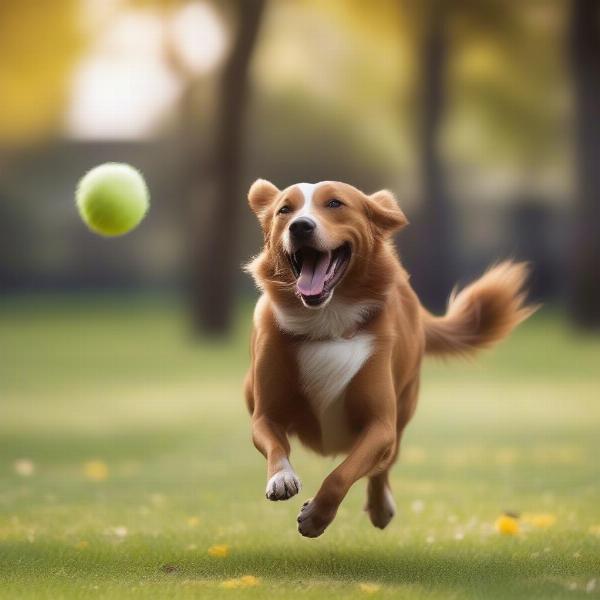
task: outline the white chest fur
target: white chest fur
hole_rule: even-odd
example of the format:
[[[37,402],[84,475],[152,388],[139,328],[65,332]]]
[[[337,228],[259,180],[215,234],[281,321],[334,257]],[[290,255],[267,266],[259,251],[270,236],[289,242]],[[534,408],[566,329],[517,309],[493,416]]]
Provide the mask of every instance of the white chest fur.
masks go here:
[[[363,332],[350,339],[339,339],[320,341],[306,341],[301,344],[298,351],[298,356],[301,384],[306,395],[321,425],[323,448],[326,453],[335,453],[347,447],[350,434],[345,407],[345,391],[349,383],[372,353],[374,336]]]
[[[282,309],[275,304],[272,305],[279,327],[285,331],[296,335],[300,335],[317,340],[327,338],[336,340],[370,318],[380,307],[380,303],[367,301],[363,302],[347,303],[333,297],[329,305],[317,310],[309,309],[299,305],[296,309]]]

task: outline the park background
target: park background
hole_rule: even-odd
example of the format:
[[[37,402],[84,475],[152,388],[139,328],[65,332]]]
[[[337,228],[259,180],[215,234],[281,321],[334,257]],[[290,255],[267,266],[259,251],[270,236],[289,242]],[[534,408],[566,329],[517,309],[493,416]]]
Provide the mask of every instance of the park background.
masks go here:
[[[423,0],[202,0],[3,0],[0,6],[0,597],[218,597],[230,595],[320,597],[331,595],[424,598],[578,597],[600,594],[600,368],[600,4],[594,0]],[[240,266],[260,249],[261,233],[244,200],[248,186],[261,176],[282,188],[299,181],[344,180],[370,193],[384,187],[394,191],[411,224],[396,238],[400,254],[426,307],[440,312],[454,283],[466,283],[494,261],[509,256],[532,264],[531,297],[544,307],[508,341],[476,362],[427,363],[420,405],[392,480],[399,511],[386,532],[373,531],[361,509],[365,486],[355,486],[328,532],[316,542],[300,539],[294,528],[296,511],[334,465],[295,447],[293,456],[305,489],[289,503],[268,504],[264,497],[264,460],[252,447],[241,391],[255,288]],[[76,183],[86,170],[104,161],[129,162],[145,173],[153,206],[139,229],[121,238],[105,239],[88,232],[73,206]],[[518,515],[515,535],[498,533],[495,522],[505,511]]]

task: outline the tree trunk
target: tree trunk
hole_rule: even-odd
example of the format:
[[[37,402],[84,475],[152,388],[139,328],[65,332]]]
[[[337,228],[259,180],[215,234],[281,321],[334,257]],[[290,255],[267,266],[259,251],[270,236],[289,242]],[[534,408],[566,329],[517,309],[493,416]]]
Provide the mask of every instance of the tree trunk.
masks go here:
[[[570,302],[570,311],[575,322],[584,327],[600,328],[600,3],[596,0],[573,0],[570,27],[570,54],[574,93],[576,161],[576,182],[575,225],[573,233]]]
[[[231,324],[235,297],[234,284],[239,267],[238,263],[239,255],[238,244],[240,212],[245,206],[243,191],[240,187],[242,163],[244,120],[249,90],[249,69],[265,6],[266,0],[235,0],[238,18],[238,29],[231,52],[223,70],[219,91],[214,158],[209,172],[214,182],[214,201],[208,222],[210,226],[202,228],[201,239],[196,242],[194,263],[197,270],[192,286],[192,299],[193,323],[196,331],[219,336],[227,332]]]
[[[419,229],[418,255],[415,266],[414,284],[425,306],[437,312],[443,309],[453,284],[452,217],[445,183],[439,144],[446,102],[447,43],[444,18],[441,4],[437,3],[431,14],[429,29],[424,40],[422,70],[423,74],[420,143],[420,157],[422,208],[419,221],[416,225]]]

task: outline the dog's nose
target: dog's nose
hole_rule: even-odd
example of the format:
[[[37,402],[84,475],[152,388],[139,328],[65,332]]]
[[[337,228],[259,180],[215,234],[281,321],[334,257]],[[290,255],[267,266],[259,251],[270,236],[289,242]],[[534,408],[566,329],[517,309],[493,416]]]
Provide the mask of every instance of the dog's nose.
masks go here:
[[[292,222],[289,227],[290,234],[296,239],[301,240],[305,240],[311,237],[316,227],[316,223],[312,219],[305,217],[299,217]]]

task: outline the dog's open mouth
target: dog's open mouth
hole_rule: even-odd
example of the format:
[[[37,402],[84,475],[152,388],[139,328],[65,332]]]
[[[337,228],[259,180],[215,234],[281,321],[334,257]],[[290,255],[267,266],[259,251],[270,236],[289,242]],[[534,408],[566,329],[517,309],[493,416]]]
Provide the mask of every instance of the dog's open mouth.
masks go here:
[[[320,251],[310,247],[302,247],[289,256],[293,272],[296,278],[296,290],[306,305],[316,307],[324,303],[329,297],[335,287],[341,279],[348,265],[351,254],[350,245],[346,243],[332,251]]]

